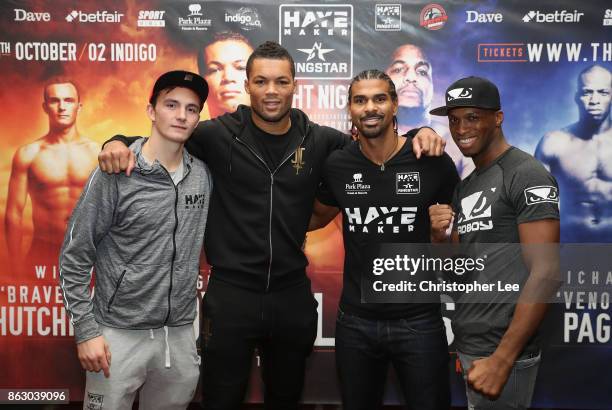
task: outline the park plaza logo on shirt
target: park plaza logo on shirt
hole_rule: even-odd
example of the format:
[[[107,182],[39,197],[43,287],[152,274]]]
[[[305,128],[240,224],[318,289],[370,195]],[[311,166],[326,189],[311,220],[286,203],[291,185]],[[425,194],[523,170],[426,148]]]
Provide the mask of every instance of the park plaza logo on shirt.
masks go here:
[[[344,210],[349,232],[366,233],[378,234],[412,232],[414,231],[414,223],[418,208],[414,207],[356,207],[354,208],[345,208]]]
[[[542,203],[559,203],[559,197],[557,188],[553,186],[537,186],[533,187],[525,188],[524,192],[526,200],[526,204],[529,206]]]
[[[365,195],[371,190],[371,185],[364,183],[363,178],[363,173],[354,173],[353,176],[353,180],[349,183],[345,183],[345,190],[348,195]]]
[[[488,190],[480,191],[474,193],[462,199],[461,200],[461,210],[458,216],[458,233],[463,234],[471,232],[489,230],[493,229],[493,224],[491,211],[493,203],[497,197],[496,188],[494,187]]]

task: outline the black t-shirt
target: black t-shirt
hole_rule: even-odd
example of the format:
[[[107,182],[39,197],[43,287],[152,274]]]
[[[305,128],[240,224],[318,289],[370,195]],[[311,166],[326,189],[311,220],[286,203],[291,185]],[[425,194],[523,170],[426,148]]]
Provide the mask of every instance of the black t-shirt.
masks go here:
[[[273,171],[277,168],[285,157],[288,147],[293,135],[299,133],[299,128],[296,126],[298,119],[291,116],[292,124],[290,128],[285,134],[277,135],[267,133],[256,126],[249,115],[247,125],[254,141],[256,141],[257,147],[269,169]]]
[[[436,203],[450,203],[453,191],[459,179],[454,163],[447,153],[440,157],[424,157],[417,160],[412,151],[412,142],[409,137],[398,153],[386,163],[384,171],[364,156],[355,141],[342,150],[334,151],[326,161],[323,173],[323,185],[318,196],[319,200],[326,205],[339,207],[343,214],[343,230],[345,253],[343,288],[340,306],[343,311],[362,317],[374,319],[392,319],[417,316],[439,312],[441,304],[391,303],[361,303],[361,277],[368,268],[363,257],[365,248],[373,243],[430,243],[430,223],[428,211],[429,206]]]
[[[456,214],[454,228],[458,233],[461,244],[478,244],[478,253],[487,255],[486,271],[479,275],[479,282],[493,283],[526,279],[529,273],[524,263],[519,246],[503,247],[498,244],[507,243],[520,243],[518,224],[545,219],[559,219],[559,194],[556,180],[534,157],[512,146],[485,168],[474,171],[458,185],[453,197],[453,208]],[[468,354],[489,355],[494,352],[510,324],[514,311],[516,295],[508,292],[497,292],[490,303],[470,303],[470,295],[460,295],[452,323],[458,350]],[[525,348],[525,352],[531,353],[538,350],[538,340],[534,337]]]

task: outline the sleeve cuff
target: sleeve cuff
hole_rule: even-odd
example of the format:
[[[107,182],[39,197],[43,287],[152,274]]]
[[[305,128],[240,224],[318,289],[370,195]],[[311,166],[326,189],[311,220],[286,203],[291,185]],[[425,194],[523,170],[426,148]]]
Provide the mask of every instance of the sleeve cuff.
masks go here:
[[[100,328],[98,324],[93,317],[89,317],[91,318],[86,318],[73,325],[75,333],[75,340],[77,344],[84,342],[98,336],[102,335]]]

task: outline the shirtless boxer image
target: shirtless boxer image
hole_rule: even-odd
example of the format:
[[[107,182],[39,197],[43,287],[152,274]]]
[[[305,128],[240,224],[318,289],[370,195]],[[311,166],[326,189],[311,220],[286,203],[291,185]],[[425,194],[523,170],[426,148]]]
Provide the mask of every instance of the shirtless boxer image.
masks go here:
[[[565,243],[608,242],[612,239],[612,129],[610,125],[611,88],[612,76],[609,69],[599,65],[593,65],[583,70],[578,77],[575,99],[579,112],[579,118],[577,122],[559,130],[552,131],[544,135],[536,148],[535,157],[541,161],[557,179],[561,191],[560,206],[562,216],[561,239]]]
[[[49,130],[47,134],[36,140],[20,147],[14,155],[8,189],[5,224],[5,232],[8,250],[13,272],[23,273],[24,267],[29,271],[34,264],[55,264],[58,257],[64,234],[67,221],[87,179],[92,169],[96,167],[99,144],[81,135],[77,127],[77,118],[82,105],[77,86],[72,80],[65,78],[54,78],[44,85],[42,108],[48,117]],[[31,245],[24,250],[27,222],[25,210],[29,196],[32,208],[33,235]]]

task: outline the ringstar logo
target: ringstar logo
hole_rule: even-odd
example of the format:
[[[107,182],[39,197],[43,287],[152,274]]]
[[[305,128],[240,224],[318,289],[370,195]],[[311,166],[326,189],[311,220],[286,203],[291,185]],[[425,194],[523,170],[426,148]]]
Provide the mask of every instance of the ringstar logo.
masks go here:
[[[375,9],[375,31],[401,31],[401,4],[376,4]]]
[[[536,11],[532,10],[525,14],[522,20],[526,23],[532,22],[543,23],[579,23],[581,19],[585,14],[574,9],[573,12],[569,12],[566,10],[559,11],[557,10],[553,12],[547,13],[542,12],[538,10]]]
[[[279,5],[279,18],[280,24],[279,43],[289,50],[299,51],[301,53],[292,53],[295,59],[296,79],[352,79],[353,59],[353,5]],[[328,46],[333,43],[333,47]]]
[[[225,23],[238,23],[243,30],[248,31],[257,28],[261,28],[261,23],[257,9],[250,7],[241,7],[240,9],[233,11],[228,10],[225,14]]]
[[[537,186],[535,187],[531,187],[524,190],[527,205],[533,205],[547,202],[550,203],[559,203],[559,197],[557,188],[553,186]]]
[[[420,25],[425,28],[429,30],[438,30],[442,28],[445,24],[449,17],[443,7],[438,4],[430,4],[423,8],[420,14]]]
[[[312,48],[308,49],[299,49],[297,50],[307,54],[308,56],[306,61],[310,61],[311,59],[315,58],[315,56],[320,60],[325,61],[325,54],[334,51],[334,49],[326,49],[322,48],[322,43],[318,42],[315,42]]]
[[[349,232],[370,233],[382,234],[387,233],[398,233],[406,231],[410,232],[414,231],[414,224],[418,209],[417,207],[376,207],[358,208],[344,208]]]
[[[161,10],[140,10],[138,16],[137,23],[138,27],[165,27],[165,22],[164,17],[165,11]]]
[[[211,25],[211,19],[203,19],[202,6],[199,4],[190,4],[188,7],[188,13],[185,18],[181,17],[178,18],[178,24],[182,31],[206,31]]]
[[[458,217],[458,233],[463,234],[476,231],[490,230],[493,229],[492,212],[491,214],[492,205],[499,195],[495,187],[487,190],[476,192],[460,200],[461,208]]]
[[[89,13],[77,10],[72,10],[64,19],[68,22],[91,23],[121,23],[121,21],[124,16],[125,15],[116,11],[108,12],[110,11],[98,11]]]
[[[420,193],[420,176],[419,172],[409,172],[405,173],[396,173],[396,194],[416,194]]]
[[[450,90],[447,93],[447,101],[451,101],[459,99],[471,99],[473,95],[472,92],[472,88],[470,87],[468,88],[458,88]]]

